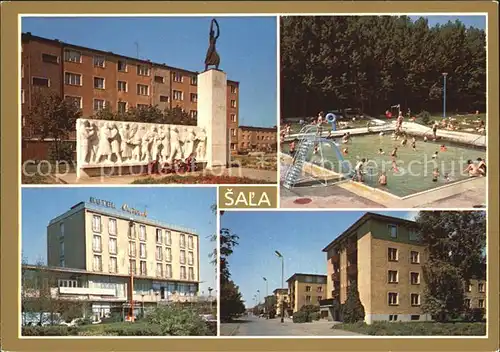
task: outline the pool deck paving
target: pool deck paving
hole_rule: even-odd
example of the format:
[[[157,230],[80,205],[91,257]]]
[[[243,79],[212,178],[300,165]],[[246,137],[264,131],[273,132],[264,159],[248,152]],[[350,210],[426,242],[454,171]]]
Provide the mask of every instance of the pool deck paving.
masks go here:
[[[292,319],[286,318],[283,324],[279,318],[271,319],[260,318],[253,316],[242,318],[231,323],[225,323],[221,324],[221,336],[361,336],[361,334],[343,330],[335,329],[331,328],[337,322],[322,320],[309,323],[293,323]]]

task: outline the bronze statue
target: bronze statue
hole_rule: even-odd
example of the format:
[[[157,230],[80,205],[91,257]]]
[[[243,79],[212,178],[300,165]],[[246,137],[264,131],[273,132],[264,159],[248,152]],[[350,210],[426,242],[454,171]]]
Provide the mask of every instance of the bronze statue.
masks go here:
[[[210,27],[209,41],[209,45],[206,56],[205,61],[205,72],[208,68],[208,66],[214,66],[218,70],[220,62],[220,58],[216,50],[216,42],[219,36],[220,32],[218,23],[216,19],[212,19]],[[215,36],[214,25],[215,24],[217,30],[217,34]]]

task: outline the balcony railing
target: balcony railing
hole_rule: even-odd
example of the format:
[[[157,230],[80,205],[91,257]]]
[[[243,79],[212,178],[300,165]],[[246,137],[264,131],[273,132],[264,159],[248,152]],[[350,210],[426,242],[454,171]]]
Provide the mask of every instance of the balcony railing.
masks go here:
[[[59,287],[59,294],[80,295],[93,295],[110,296],[114,296],[116,295],[116,291],[115,289],[105,288],[95,288],[73,287]]]

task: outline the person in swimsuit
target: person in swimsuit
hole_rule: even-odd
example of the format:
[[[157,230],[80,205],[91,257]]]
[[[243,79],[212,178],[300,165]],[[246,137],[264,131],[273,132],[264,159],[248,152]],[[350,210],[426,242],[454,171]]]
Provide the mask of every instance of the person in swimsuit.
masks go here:
[[[294,156],[295,154],[295,141],[292,141],[290,144],[289,150],[290,154],[290,155]]]
[[[435,182],[437,182],[439,175],[440,175],[439,170],[438,168],[435,168],[433,172],[433,177],[432,181]]]
[[[347,156],[348,152],[348,148],[346,147],[345,149],[344,147],[342,151],[344,155],[345,153]]]
[[[478,163],[477,167],[478,171],[483,175],[486,175],[486,165],[485,161],[481,158],[477,158]]]
[[[397,157],[397,153],[398,149],[396,146],[391,153],[391,157],[393,160],[394,161]]]
[[[480,172],[478,169],[477,165],[474,164],[472,160],[468,160],[467,162],[467,166],[464,170],[464,172],[468,172],[470,178],[471,177],[475,177],[480,176],[481,173]]]
[[[432,159],[437,159],[438,155],[438,151],[437,151],[432,155]]]
[[[363,166],[367,159],[363,158],[356,164],[355,168],[357,181],[360,182],[364,182],[363,173]]]
[[[439,123],[435,122],[432,129],[433,133],[433,139],[436,140],[437,138],[437,132],[438,124]]]
[[[383,148],[379,148],[378,154],[380,155],[384,155],[386,153],[381,149]]]
[[[440,146],[440,151],[443,152],[447,151],[447,148],[444,144]]]
[[[402,140],[401,142],[401,146],[406,146],[407,142],[407,138],[406,135],[404,135]]]
[[[416,141],[415,137],[412,137],[412,142],[411,146],[414,152],[415,150],[416,152]]]
[[[379,177],[378,181],[380,185],[386,186],[387,184],[387,177],[385,173],[386,172],[382,172]]]

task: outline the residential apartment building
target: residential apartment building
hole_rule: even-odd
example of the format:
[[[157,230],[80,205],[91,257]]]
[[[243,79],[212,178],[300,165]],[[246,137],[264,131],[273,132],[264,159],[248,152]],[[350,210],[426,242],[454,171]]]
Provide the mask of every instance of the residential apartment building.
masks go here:
[[[286,288],[278,288],[273,291],[273,293],[276,299],[276,305],[277,309],[276,310],[276,314],[277,316],[281,316],[281,311],[283,306],[282,303],[284,303],[285,309],[285,314],[286,312],[287,307],[289,304],[289,300],[288,289]]]
[[[415,222],[404,219],[370,213],[366,213],[332,242],[323,249],[327,256],[327,299],[321,302],[321,315],[330,319],[340,320],[339,304],[345,303],[350,285],[357,284],[360,299],[365,309],[365,322],[369,324],[375,321],[431,321],[431,316],[423,313],[421,306],[425,283],[423,277],[423,267],[427,259],[426,246],[420,242]],[[484,292],[473,291],[475,282],[471,282],[470,307],[485,306]],[[485,290],[485,282],[480,280],[477,284],[477,289]]]
[[[136,301],[147,305],[167,302],[192,300],[197,295],[199,284],[199,239],[193,230],[178,227],[147,218],[145,214],[125,204],[117,208],[114,203],[91,198],[89,202],[80,202],[64,213],[51,220],[47,228],[47,259],[49,269],[60,276],[59,293],[65,296],[86,297],[94,303],[109,310],[116,307],[115,303],[132,305]]]
[[[299,311],[302,306],[307,305],[319,305],[319,302],[326,297],[327,281],[327,275],[308,274],[296,273],[287,280],[288,286],[288,291],[290,303],[290,309],[293,313]]]
[[[239,143],[238,150],[243,151],[277,151],[277,127],[268,128],[264,127],[244,126],[240,126],[237,132],[238,134],[237,139]],[[236,132],[231,131],[232,135]]]
[[[46,142],[37,140],[32,127],[25,117],[36,100],[38,91],[47,89],[73,101],[81,108],[83,117],[90,117],[106,107],[116,112],[124,112],[133,107],[156,105],[162,110],[180,107],[193,118],[197,118],[197,80],[198,72],[191,71],[145,60],[121,55],[111,52],[65,43],[56,39],[48,39],[23,32],[21,43],[22,50],[21,65],[21,107],[23,131],[23,159],[46,159],[48,147]],[[227,80],[227,108],[228,130],[238,130],[239,82]],[[238,133],[231,133],[231,149],[236,150],[238,143]],[[70,131],[69,141],[75,142],[75,131]]]

